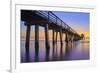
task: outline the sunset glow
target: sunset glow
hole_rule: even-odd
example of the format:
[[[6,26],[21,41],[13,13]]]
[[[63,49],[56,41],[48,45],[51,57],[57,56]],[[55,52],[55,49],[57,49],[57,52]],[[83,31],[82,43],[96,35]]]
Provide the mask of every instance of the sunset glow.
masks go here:
[[[69,12],[51,11],[47,11],[29,10],[21,10],[21,23],[20,28],[21,26],[20,38],[21,44],[20,42],[21,48],[21,62],[23,63],[34,62],[38,62],[55,61],[65,61],[72,60],[89,60],[90,58],[90,49],[89,44],[90,46],[90,42],[89,23],[90,25],[89,20],[90,14],[85,12]]]
[[[89,13],[85,13],[73,12],[52,12],[55,14],[66,23],[76,31],[77,31],[77,33],[81,35],[82,34],[86,35],[85,36],[85,38],[89,38],[90,37],[89,34]],[[26,32],[26,27],[25,27],[23,22],[21,22],[21,38],[25,40]],[[44,40],[45,38],[44,28],[43,27],[39,27],[39,36],[40,34],[39,38],[40,40]],[[30,39],[32,40],[36,39],[35,38],[34,34],[35,36],[34,30],[34,26],[32,26],[31,29],[31,34]],[[49,30],[49,39],[52,40],[52,30]],[[58,41],[59,39],[59,32],[58,34]],[[64,37],[63,35],[63,39],[64,41]]]

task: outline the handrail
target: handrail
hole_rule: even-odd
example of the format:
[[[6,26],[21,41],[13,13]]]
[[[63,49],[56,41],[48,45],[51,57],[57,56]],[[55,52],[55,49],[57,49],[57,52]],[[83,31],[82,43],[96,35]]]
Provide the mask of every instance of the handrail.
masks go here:
[[[63,21],[57,16],[52,12],[51,11],[47,12],[49,11],[36,11],[37,14],[41,15],[41,16],[46,18],[47,20],[48,18],[48,14],[49,16],[50,23],[51,22],[56,23],[57,20],[58,23],[57,24],[63,27],[63,28],[70,29],[70,31],[74,32],[72,33],[78,33],[74,30],[67,24]],[[59,23],[60,21],[62,23]]]

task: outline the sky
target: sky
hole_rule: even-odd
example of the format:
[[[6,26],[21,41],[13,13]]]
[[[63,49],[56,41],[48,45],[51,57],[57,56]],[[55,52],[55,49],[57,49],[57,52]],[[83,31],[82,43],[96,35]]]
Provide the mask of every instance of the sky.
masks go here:
[[[75,12],[53,12],[53,13],[66,23],[78,33],[81,34],[83,33],[85,36],[86,37],[90,38],[89,37],[89,15],[90,17],[89,13]],[[24,22],[21,22],[21,37],[24,38],[25,38],[26,33],[25,30],[26,32],[26,27],[24,26]],[[40,32],[38,33],[42,36],[38,36],[41,38],[39,39],[44,39],[45,35],[44,37],[44,28],[43,27],[39,27]],[[34,34],[35,36],[34,31],[34,27],[35,26],[31,27],[31,38],[34,38]],[[51,30],[50,32],[49,30],[50,37],[49,35],[50,40],[52,37],[51,33],[52,34]]]
[[[52,12],[55,14],[66,23],[76,31],[79,33],[82,32],[89,32],[89,13],[75,12]]]

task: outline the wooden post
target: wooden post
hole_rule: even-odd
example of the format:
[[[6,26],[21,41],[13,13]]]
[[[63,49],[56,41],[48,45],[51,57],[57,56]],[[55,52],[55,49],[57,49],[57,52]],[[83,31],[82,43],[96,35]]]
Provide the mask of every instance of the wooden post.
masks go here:
[[[35,61],[38,61],[39,47],[39,25],[37,23],[35,26]]]
[[[68,42],[70,45],[70,37],[71,37],[69,32],[68,37]]]
[[[56,30],[56,42],[57,44],[57,39],[58,33]]]
[[[71,35],[71,48],[73,48],[73,43],[74,37],[75,36]]]
[[[46,52],[46,59],[48,62],[49,58],[49,52],[50,48],[49,37],[49,33],[48,24],[46,24],[45,29],[45,40]]]
[[[66,41],[65,49],[65,53],[66,55],[69,49],[68,48],[68,35],[69,34],[65,33],[65,43]]]
[[[53,28],[52,33],[52,44],[53,48],[52,55],[54,58],[55,48],[55,30]]]
[[[26,50],[26,61],[29,61],[29,51],[30,39],[30,34],[31,26],[29,25],[27,25],[26,38],[25,46]]]
[[[60,40],[61,46],[63,46],[62,37],[63,36],[62,33],[62,29],[60,29]]]
[[[62,61],[62,57],[63,47],[62,36],[63,36],[62,33],[62,29],[60,29],[60,42],[61,46],[60,51],[60,58]]]
[[[53,28],[52,33],[52,39],[53,47],[54,49],[55,39],[55,30]]]
[[[57,40],[58,32],[56,30],[56,58],[57,56]]]
[[[71,34],[71,44],[73,40],[73,36]]]
[[[68,36],[66,32],[65,34],[65,41],[67,45],[68,43]]]

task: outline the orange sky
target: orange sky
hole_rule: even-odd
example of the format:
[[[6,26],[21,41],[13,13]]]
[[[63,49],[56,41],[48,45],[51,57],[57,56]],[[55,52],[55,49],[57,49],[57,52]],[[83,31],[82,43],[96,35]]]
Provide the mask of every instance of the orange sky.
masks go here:
[[[45,34],[42,30],[42,32],[39,32],[39,38],[40,40],[44,40],[45,38]],[[85,35],[85,39],[86,37],[89,38],[89,32],[79,32],[79,34],[83,34],[82,33]],[[35,33],[33,32],[32,31],[30,37],[33,41],[35,38]],[[21,32],[21,38],[24,39],[25,39],[26,35],[25,37],[26,33],[27,32]],[[52,31],[49,31],[49,40],[52,40]],[[60,39],[59,34],[58,32],[58,38],[57,36],[58,40]],[[63,33],[63,41],[65,37],[65,36]]]

